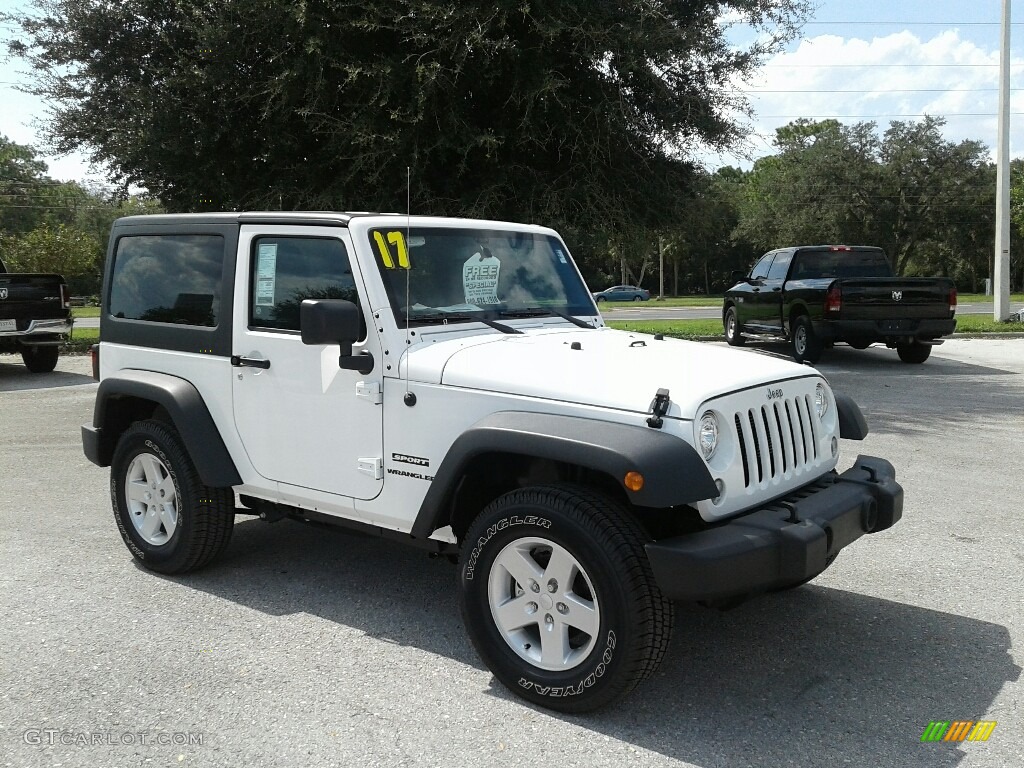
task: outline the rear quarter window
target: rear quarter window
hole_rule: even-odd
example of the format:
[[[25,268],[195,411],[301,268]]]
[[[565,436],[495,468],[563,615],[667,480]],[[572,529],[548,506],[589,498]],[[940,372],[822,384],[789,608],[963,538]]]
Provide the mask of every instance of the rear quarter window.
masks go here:
[[[218,235],[195,234],[191,235],[127,235],[118,240],[113,262],[110,290],[109,313],[116,318],[197,326],[217,327],[221,305],[221,279],[225,253],[224,239]]]

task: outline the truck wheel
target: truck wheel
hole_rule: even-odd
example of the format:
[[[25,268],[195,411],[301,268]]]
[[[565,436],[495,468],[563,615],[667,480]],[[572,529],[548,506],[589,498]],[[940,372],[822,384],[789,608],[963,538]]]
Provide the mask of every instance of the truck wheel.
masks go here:
[[[724,325],[726,341],[730,346],[744,346],[746,339],[740,334],[735,307],[730,307],[726,313]]]
[[[111,462],[111,499],[117,526],[126,545],[136,559],[148,569],[166,574],[184,573],[204,566],[222,553],[229,543],[234,519],[234,497],[231,489],[205,487],[201,482],[195,468],[176,431],[169,425],[155,421],[141,421],[130,426],[119,439]]]
[[[823,346],[815,335],[810,319],[805,315],[800,315],[794,320],[791,331],[792,335],[792,351],[795,361],[800,362],[816,363],[821,357]]]
[[[654,672],[667,650],[673,622],[673,607],[657,587],[643,547],[646,537],[636,521],[610,499],[574,486],[548,486],[515,490],[495,500],[480,514],[468,531],[461,557],[459,595],[464,622],[474,648],[499,681],[525,700],[563,712],[592,711],[624,695]]]
[[[28,370],[34,373],[42,373],[54,371],[58,360],[59,348],[55,346],[25,346],[21,348],[21,354],[24,364]]]
[[[931,351],[931,345],[914,342],[907,344],[901,344],[897,345],[897,354],[902,362],[910,364],[920,364],[926,361],[930,355]]]

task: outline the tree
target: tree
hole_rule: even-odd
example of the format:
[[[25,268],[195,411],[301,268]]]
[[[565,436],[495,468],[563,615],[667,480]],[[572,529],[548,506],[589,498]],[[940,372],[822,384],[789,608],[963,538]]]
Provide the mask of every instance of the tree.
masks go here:
[[[694,149],[729,146],[739,134],[735,116],[746,104],[733,85],[794,33],[807,12],[807,0],[628,0],[585,4],[576,0],[439,3],[428,0],[369,0],[364,3],[176,0],[99,3],[86,0],[35,0],[36,13],[11,16],[23,33],[10,50],[30,61],[35,77],[31,92],[52,101],[54,117],[49,135],[58,151],[81,149],[113,170],[121,182],[148,188],[172,210],[315,207],[406,210],[406,167],[410,169],[413,211],[503,217],[604,231],[649,230],[671,223],[695,173]],[[738,49],[729,41],[727,18],[753,26],[762,33],[750,47]]]
[[[984,144],[976,141],[949,142],[942,137],[943,120],[929,116],[918,122],[895,122],[879,137],[873,122],[845,126],[833,120],[815,122],[801,119],[776,131],[777,154],[757,160],[747,182],[736,233],[766,249],[783,245],[826,243],[850,243],[880,245],[886,250],[898,274],[938,272],[976,280],[983,252],[991,248],[992,172]]]
[[[849,128],[834,120],[813,121],[802,119],[777,129],[775,143],[779,153],[758,160],[747,180],[747,190],[741,205],[741,218],[736,234],[757,245],[762,251],[785,244],[807,244],[823,242],[863,242],[872,239],[879,169],[877,163],[878,141],[873,123],[859,123]]]
[[[11,272],[58,273],[69,279],[90,275],[95,269],[99,244],[96,239],[82,232],[62,225],[54,227],[41,227],[21,236],[2,238],[3,261]]]

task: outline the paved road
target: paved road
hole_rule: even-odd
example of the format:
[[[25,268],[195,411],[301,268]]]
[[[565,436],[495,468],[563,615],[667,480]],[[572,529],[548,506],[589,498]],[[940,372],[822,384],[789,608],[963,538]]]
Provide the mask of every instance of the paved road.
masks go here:
[[[136,568],[116,533],[109,507],[106,473],[83,459],[77,426],[90,418],[95,389],[85,358],[62,358],[56,375],[31,375],[10,355],[0,361],[0,766],[262,766],[314,768],[321,766],[779,766],[999,767],[1024,765],[1024,684],[1024,607],[1020,595],[1024,532],[1019,480],[1024,476],[1024,340],[952,340],[922,366],[902,366],[889,350],[834,350],[820,366],[837,388],[857,398],[874,428],[864,445],[843,441],[845,463],[859,450],[891,458],[907,493],[904,520],[893,529],[849,548],[828,572],[804,588],[751,601],[728,613],[681,607],[675,639],[660,673],[620,706],[585,718],[561,716],[527,706],[496,685],[467,642],[455,607],[453,566],[396,545],[293,523],[239,522],[225,562],[187,577],[163,578]],[[918,740],[928,721],[980,718],[999,721],[988,743],[924,745]],[[154,744],[182,733],[200,734],[202,745]]]
[[[606,319],[627,320],[643,320],[666,319],[670,320],[711,319],[721,319],[721,306],[695,307],[661,307],[655,302],[625,304],[613,307],[603,303],[601,308]],[[958,305],[957,313],[961,315],[970,314],[975,315],[992,314],[994,306],[990,303],[972,304],[965,304]],[[99,318],[81,318],[75,321],[76,327],[85,328],[99,328]],[[1024,304],[1011,304],[1013,312],[1024,308]]]
[[[721,306],[697,307],[659,307],[655,301],[649,303],[631,304],[612,308],[601,306],[606,319],[637,320],[672,319],[679,320],[688,319],[721,319]],[[992,315],[993,309],[992,303],[966,303],[958,305],[957,315]],[[1014,312],[1024,308],[1024,304],[1015,303],[1010,306]]]

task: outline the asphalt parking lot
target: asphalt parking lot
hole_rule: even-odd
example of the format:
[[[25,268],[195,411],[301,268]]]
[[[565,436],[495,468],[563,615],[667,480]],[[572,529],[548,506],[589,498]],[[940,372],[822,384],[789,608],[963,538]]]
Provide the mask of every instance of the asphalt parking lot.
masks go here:
[[[844,466],[860,451],[891,459],[906,490],[904,518],[893,530],[859,541],[810,586],[757,599],[727,612],[680,606],[674,642],[658,675],[615,708],[586,716],[564,716],[529,707],[497,684],[472,651],[455,608],[455,566],[398,545],[286,521],[272,524],[240,517],[226,559],[213,568],[184,577],[164,578],[136,567],[118,535],[109,508],[106,471],[90,465],[81,453],[78,425],[90,420],[95,389],[87,358],[62,358],[54,375],[30,375],[12,355],[0,358],[0,766],[37,766],[530,766],[1024,766],[1024,602],[1020,597],[1024,562],[1024,340],[955,339],[938,348],[924,366],[901,365],[893,351],[835,349],[818,365],[837,389],[857,399],[873,430],[863,444],[843,441]],[[931,720],[980,720],[998,722],[987,743],[921,743],[921,733]]]

